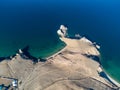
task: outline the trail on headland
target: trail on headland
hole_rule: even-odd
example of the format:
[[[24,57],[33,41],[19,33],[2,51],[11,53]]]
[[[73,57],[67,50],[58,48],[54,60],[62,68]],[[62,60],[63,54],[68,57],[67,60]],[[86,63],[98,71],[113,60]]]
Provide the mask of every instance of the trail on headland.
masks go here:
[[[0,68],[1,68],[0,72],[0,76],[2,76],[14,78],[18,79],[18,89],[21,90],[61,90],[59,89],[68,90],[72,89],[75,90],[85,90],[89,89],[100,90],[116,90],[117,86],[116,88],[112,83],[108,82],[98,74],[97,70],[100,64],[91,57],[85,56],[87,55],[94,56],[98,56],[98,58],[100,54],[99,52],[94,45],[86,40],[89,40],[84,38],[78,39],[74,39],[64,38],[64,37],[60,39],[66,43],[66,47],[62,50],[49,58],[44,62],[39,62],[35,64],[34,64],[32,60],[28,59],[22,58],[20,54],[17,54],[13,59],[8,61],[6,60],[2,61],[0,64]],[[6,82],[1,82],[8,85],[11,82],[4,83]]]

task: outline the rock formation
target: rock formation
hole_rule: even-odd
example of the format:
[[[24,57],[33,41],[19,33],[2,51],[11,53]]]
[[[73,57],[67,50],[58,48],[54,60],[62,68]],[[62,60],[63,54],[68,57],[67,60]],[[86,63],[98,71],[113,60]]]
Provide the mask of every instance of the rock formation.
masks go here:
[[[68,28],[63,25],[61,25],[59,30],[57,31],[58,35],[62,37],[66,37],[67,36],[67,32]]]

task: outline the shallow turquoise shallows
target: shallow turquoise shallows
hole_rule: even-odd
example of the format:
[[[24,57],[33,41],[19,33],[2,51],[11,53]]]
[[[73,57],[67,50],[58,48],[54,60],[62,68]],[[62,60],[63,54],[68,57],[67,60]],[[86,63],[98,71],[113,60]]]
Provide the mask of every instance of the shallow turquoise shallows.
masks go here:
[[[45,57],[49,56],[58,51],[62,48],[64,47],[64,43],[60,41],[56,33],[56,31],[60,28],[58,27],[62,24],[66,25],[69,29],[69,34],[72,34],[79,33],[83,36],[85,36],[89,39],[98,43],[101,47],[100,51],[101,53],[101,62],[106,72],[107,72],[116,80],[120,82],[120,68],[119,70],[120,62],[120,1],[118,0],[0,0],[0,57],[3,57],[15,54],[18,49],[20,48],[24,48],[25,46],[29,46],[30,48],[29,50],[30,54],[38,58],[39,57]]]

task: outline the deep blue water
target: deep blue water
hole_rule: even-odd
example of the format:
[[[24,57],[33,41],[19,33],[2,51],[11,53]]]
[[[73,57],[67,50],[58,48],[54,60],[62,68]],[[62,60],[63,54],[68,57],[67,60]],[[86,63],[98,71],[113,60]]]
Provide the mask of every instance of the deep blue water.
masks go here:
[[[30,46],[30,50],[29,51],[33,56],[38,57],[43,57],[48,56],[52,54],[57,51],[64,46],[62,42],[60,42],[56,33],[57,30],[61,24],[64,24],[68,26],[70,34],[79,33],[83,36],[85,36],[89,39],[98,43],[101,47],[101,62],[105,70],[113,77],[120,82],[120,68],[119,70],[120,62],[120,1],[118,0],[65,0],[12,0],[0,0],[0,57],[7,56],[14,54],[19,48],[23,48],[28,45]]]

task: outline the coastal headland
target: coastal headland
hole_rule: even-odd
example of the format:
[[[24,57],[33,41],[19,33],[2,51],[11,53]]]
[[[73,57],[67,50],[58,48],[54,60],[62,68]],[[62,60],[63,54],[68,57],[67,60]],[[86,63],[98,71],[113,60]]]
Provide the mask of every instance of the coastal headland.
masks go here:
[[[7,76],[8,78],[14,78],[19,81],[17,82],[18,86],[16,89],[21,90],[119,90],[117,86],[108,80],[103,77],[101,77],[99,73],[101,72],[99,60],[100,54],[98,50],[94,44],[89,40],[87,38],[83,37],[80,38],[78,34],[75,40],[75,38],[70,38],[65,36],[67,35],[65,32],[61,33],[60,31],[57,33],[60,33],[60,39],[66,44],[65,48],[60,51],[57,53],[45,59],[45,61],[38,60],[37,64],[33,61],[29,59],[23,58],[23,53],[20,49],[19,52],[19,54],[17,54],[10,60],[6,60],[6,59],[0,62],[0,75],[3,80],[2,76],[3,77],[6,77],[3,81],[0,81],[0,84],[9,85],[11,81],[7,82]],[[64,28],[62,25],[61,29],[67,30],[67,28]]]

